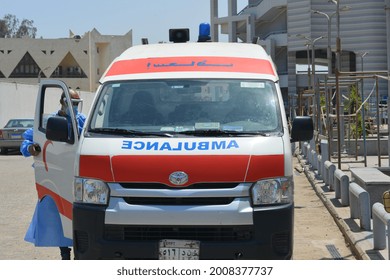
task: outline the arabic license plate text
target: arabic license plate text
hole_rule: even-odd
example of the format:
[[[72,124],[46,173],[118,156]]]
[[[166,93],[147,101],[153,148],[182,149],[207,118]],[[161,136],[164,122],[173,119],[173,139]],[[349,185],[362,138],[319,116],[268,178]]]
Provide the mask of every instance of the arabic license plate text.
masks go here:
[[[162,260],[199,260],[199,252],[200,242],[192,240],[171,240],[161,240],[159,243],[159,259]]]

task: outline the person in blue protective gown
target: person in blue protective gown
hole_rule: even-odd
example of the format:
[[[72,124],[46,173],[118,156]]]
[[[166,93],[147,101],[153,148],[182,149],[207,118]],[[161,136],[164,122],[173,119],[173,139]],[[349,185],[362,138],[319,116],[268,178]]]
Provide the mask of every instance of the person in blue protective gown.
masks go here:
[[[38,247],[60,247],[61,260],[71,260],[71,252],[72,240],[68,238],[64,237],[60,216],[55,202],[51,197],[47,196],[38,201],[31,221],[26,233],[24,240],[33,244]],[[78,112],[78,103],[80,99],[79,93],[71,89],[69,90],[72,101],[72,106],[68,106],[66,101],[65,94],[63,93],[60,100],[61,108],[55,115],[66,116],[69,122],[70,122],[69,110],[73,109],[77,120],[78,129],[79,135],[80,135],[86,119],[85,115]],[[24,157],[37,156],[40,152],[40,148],[38,144],[33,142],[33,128],[30,128],[23,133],[24,140],[21,145],[20,150]]]

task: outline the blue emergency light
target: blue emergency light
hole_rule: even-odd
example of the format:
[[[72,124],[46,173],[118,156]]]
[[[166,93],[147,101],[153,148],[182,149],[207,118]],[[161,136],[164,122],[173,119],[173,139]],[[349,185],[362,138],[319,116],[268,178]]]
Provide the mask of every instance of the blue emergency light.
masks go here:
[[[199,26],[199,31],[198,42],[206,42],[211,40],[210,33],[210,24],[208,23],[201,23]]]

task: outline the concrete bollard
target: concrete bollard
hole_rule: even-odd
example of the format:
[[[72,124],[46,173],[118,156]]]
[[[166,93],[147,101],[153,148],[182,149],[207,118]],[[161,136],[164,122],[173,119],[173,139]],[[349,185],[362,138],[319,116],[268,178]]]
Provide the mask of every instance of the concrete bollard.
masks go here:
[[[335,198],[340,199],[341,197],[340,185],[340,181],[337,177],[336,179],[336,174],[337,174],[342,170],[336,169],[334,175],[334,186],[335,194]]]
[[[305,158],[307,159],[308,155],[308,144],[309,146],[308,142],[304,142],[303,146],[302,147],[302,151]]]
[[[330,160],[329,157],[329,148],[328,141],[323,139],[320,143],[321,152],[322,160],[322,174],[325,174],[325,162]],[[324,176],[323,177],[324,179]]]
[[[322,164],[322,157],[323,156],[319,155],[317,157],[317,166],[318,174],[320,177],[321,178],[323,177]]]
[[[336,165],[332,163],[330,163],[328,172],[329,188],[330,191],[334,191],[335,190],[334,183],[335,179],[334,178],[334,174],[336,170]]]
[[[310,145],[308,147],[308,162],[311,166],[313,160],[312,157],[312,151]]]
[[[324,163],[323,174],[323,180],[325,184],[325,185],[329,185],[329,170],[327,166],[326,167],[326,163],[329,161],[325,161]]]
[[[329,177],[330,167],[333,163],[329,161],[325,161],[324,164],[324,174],[323,178],[326,185],[330,185],[330,179]]]
[[[341,202],[342,206],[348,206],[349,204],[349,177],[344,172],[339,169],[337,169],[334,174],[335,184],[334,183],[335,189],[335,197],[339,199],[341,198]]]
[[[310,161],[310,154],[311,156],[310,151],[310,145],[311,144],[307,143],[306,148],[306,157],[307,161],[311,162]]]
[[[311,153],[311,157],[312,161],[311,163],[313,170],[316,170],[318,168],[317,165],[317,154],[315,150],[312,150]]]
[[[390,214],[385,211],[383,203],[375,202],[372,209],[373,219],[373,237],[374,249],[377,250],[382,250],[386,248],[386,235],[387,235],[387,243],[390,244],[390,234],[387,234],[386,233],[386,226],[388,232],[390,229]],[[388,250],[388,254],[388,259],[390,259],[390,250]]]
[[[364,230],[371,231],[371,215],[370,202],[369,193],[357,184],[352,182],[349,186],[349,192],[350,212],[351,218],[354,219],[358,218],[360,221],[360,228]]]

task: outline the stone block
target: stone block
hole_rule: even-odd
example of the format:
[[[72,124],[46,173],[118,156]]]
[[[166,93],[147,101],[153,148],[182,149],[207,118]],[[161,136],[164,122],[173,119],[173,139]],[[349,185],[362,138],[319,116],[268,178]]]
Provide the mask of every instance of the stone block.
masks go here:
[[[383,203],[383,193],[388,190],[390,190],[390,177],[381,171],[377,168],[373,167],[365,167],[361,168],[350,168],[351,176],[351,180],[360,186],[369,193],[370,197],[370,207],[372,208],[373,204],[377,202]]]

